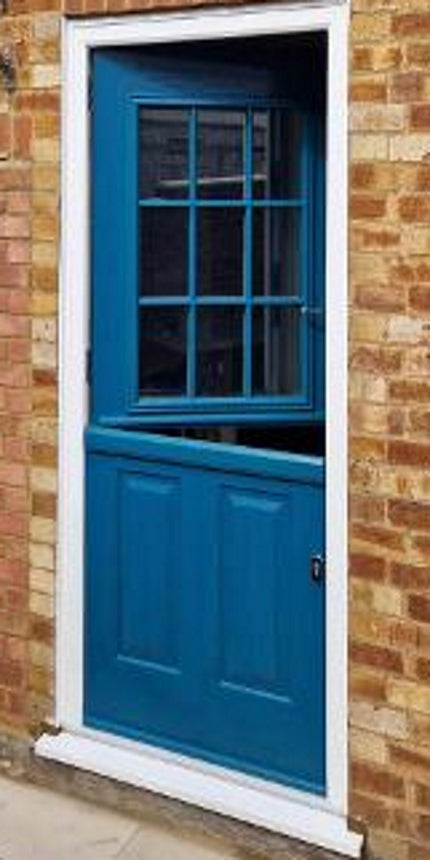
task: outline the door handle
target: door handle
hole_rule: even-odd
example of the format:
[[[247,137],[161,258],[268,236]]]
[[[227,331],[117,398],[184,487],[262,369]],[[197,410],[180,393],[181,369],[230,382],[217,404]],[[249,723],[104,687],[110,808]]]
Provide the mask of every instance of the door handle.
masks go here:
[[[312,581],[316,583],[320,583],[324,581],[325,577],[325,570],[326,564],[324,555],[319,554],[315,554],[311,556],[310,565],[310,572]]]

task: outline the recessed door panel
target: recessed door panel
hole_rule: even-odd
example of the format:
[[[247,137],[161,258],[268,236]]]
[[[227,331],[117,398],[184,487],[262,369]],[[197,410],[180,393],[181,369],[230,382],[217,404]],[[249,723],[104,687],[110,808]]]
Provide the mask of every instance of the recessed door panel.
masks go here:
[[[180,480],[124,471],[119,474],[118,511],[114,521],[118,529],[118,567],[120,584],[119,597],[120,624],[118,650],[119,656],[163,667],[178,668],[178,640],[180,633],[180,602],[178,598],[182,585],[182,572],[180,540]]]
[[[266,489],[260,491],[220,486],[220,503],[218,546],[219,608],[220,624],[219,635],[221,659],[219,681],[262,694],[268,692],[287,693],[279,689],[280,671],[280,640],[282,636],[282,623],[279,586],[285,573],[283,565],[286,561],[279,538],[288,520],[288,498],[273,495]]]

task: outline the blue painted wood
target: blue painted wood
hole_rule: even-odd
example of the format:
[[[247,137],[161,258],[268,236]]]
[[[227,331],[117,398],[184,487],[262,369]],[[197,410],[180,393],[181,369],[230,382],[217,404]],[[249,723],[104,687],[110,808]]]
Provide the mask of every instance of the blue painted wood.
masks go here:
[[[200,442],[163,444],[162,438],[118,432],[117,443],[106,447],[107,435],[93,430],[88,438],[87,473],[87,547],[85,724],[115,732],[321,794],[325,791],[324,702],[324,589],[314,584],[309,574],[310,556],[322,550],[324,489],[321,464],[311,464],[311,458],[284,458],[291,468],[291,478],[281,457],[273,457],[272,477],[257,467],[257,455],[235,450],[209,453]]]
[[[92,314],[92,339],[94,346],[91,409],[93,420],[117,420],[137,412],[167,420],[172,408],[198,416],[209,401],[197,396],[196,373],[197,306],[212,304],[211,297],[198,295],[196,263],[196,217],[202,207],[241,207],[245,213],[244,234],[243,295],[214,297],[213,305],[243,308],[243,393],[233,398],[213,398],[212,414],[217,411],[222,419],[227,403],[234,406],[236,414],[248,415],[256,408],[266,407],[266,415],[275,417],[281,401],[285,420],[294,420],[297,411],[314,415],[324,409],[323,340],[312,310],[322,305],[324,270],[322,265],[311,266],[316,250],[321,258],[323,186],[316,178],[323,162],[318,153],[317,132],[304,97],[285,98],[278,80],[266,70],[244,70],[244,77],[227,64],[191,63],[183,59],[179,66],[164,56],[150,60],[143,53],[95,52],[94,75],[93,161],[98,165],[93,186],[93,280],[105,284],[103,294],[94,291]],[[139,195],[137,115],[139,104],[189,105],[189,135],[190,195],[188,199],[141,199]],[[252,108],[254,104],[305,111],[302,152],[300,197],[252,200],[252,163],[251,132]],[[239,200],[198,199],[197,194],[196,163],[197,129],[196,105],[210,105],[243,107],[247,116],[244,147],[245,197]],[[188,210],[188,293],[184,296],[138,296],[138,214],[140,209],[178,207]],[[187,341],[186,396],[149,397],[139,392],[137,367],[139,343],[137,307],[187,307]],[[280,398],[269,394],[255,397],[252,390],[252,309],[274,306],[297,306],[303,310],[300,320],[301,384],[297,392]],[[252,211],[256,208],[287,207],[301,212],[300,284],[298,296],[253,296],[251,255],[253,242]],[[108,343],[110,349],[103,355],[103,345]],[[103,313],[107,304],[111,313]]]
[[[225,443],[216,444],[202,440],[193,440],[169,437],[151,432],[141,433],[135,431],[131,433],[119,429],[90,426],[85,433],[86,447],[88,451],[102,454],[135,457],[143,456],[149,460],[165,459],[172,463],[177,463],[188,466],[201,466],[208,469],[222,470],[227,472],[236,471],[247,474],[255,474],[270,477],[277,477],[302,484],[309,483],[323,486],[325,471],[325,458],[257,449]]]
[[[93,354],[90,424],[86,432],[86,530],[84,723],[316,793],[325,793],[324,585],[316,585],[310,577],[310,557],[324,552],[324,459],[165,436],[161,430],[175,425],[247,422],[251,424],[322,421],[324,406],[323,332],[315,330],[306,309],[323,302],[323,137],[312,116],[312,88],[263,68],[243,67],[207,58],[193,61],[147,52],[94,52],[91,339]],[[301,197],[263,203],[297,208],[302,220],[302,277],[298,297],[253,297],[250,251],[252,244],[252,162],[250,120],[254,106],[299,107],[309,117],[303,144]],[[138,176],[138,108],[140,104],[189,105],[190,198],[179,203],[189,209],[187,296],[139,297],[139,212],[146,207],[178,205],[178,201],[140,199]],[[238,203],[245,211],[243,294],[210,298],[198,294],[196,256],[198,199],[196,106],[236,106],[246,111],[245,198]],[[254,306],[291,307],[302,308],[302,391],[293,396],[252,396],[251,313]],[[188,359],[184,397],[138,397],[138,308],[187,306]],[[244,308],[244,397],[196,397],[196,316],[198,307],[212,305]],[[151,433],[151,422],[162,429]],[[203,201],[216,208],[220,201]]]

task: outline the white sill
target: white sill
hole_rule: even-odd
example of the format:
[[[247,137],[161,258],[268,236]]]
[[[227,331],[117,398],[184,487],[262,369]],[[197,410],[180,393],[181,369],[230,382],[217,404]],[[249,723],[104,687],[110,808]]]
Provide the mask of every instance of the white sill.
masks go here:
[[[243,778],[225,769],[132,742],[125,741],[97,732],[83,734],[62,731],[56,736],[44,734],[35,743],[36,755],[155,792],[227,816],[271,830],[281,834],[355,858],[361,856],[362,836],[349,830],[344,815],[312,805],[303,794],[303,801],[289,798],[282,788],[257,779]]]

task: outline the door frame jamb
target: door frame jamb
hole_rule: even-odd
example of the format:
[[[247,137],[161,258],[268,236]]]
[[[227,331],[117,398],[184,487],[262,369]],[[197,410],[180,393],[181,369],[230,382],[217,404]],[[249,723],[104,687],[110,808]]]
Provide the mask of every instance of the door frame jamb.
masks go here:
[[[63,731],[56,737],[44,735],[36,744],[36,753],[154,788],[167,794],[359,857],[361,838],[348,830],[347,677],[347,103],[349,3],[316,4],[311,2],[196,10],[168,13],[64,20],[62,36],[63,60],[62,174],[60,291],[59,410],[59,471],[56,624],[56,722]],[[326,217],[326,303],[327,307],[326,364],[327,435],[326,532],[327,568],[326,597],[326,723],[327,795],[322,799],[170,754],[166,754],[85,729],[83,722],[84,447],[83,432],[87,420],[88,398],[85,367],[89,325],[90,237],[89,189],[90,181],[88,87],[91,49],[97,48],[301,32],[326,31],[328,38]],[[247,791],[257,791],[260,810],[266,797],[267,811],[260,816],[250,808],[251,797]],[[185,769],[201,787],[179,789],[186,781]],[[150,777],[151,765],[158,763],[166,776]],[[182,765],[181,780],[175,780],[174,769]],[[215,797],[216,791],[225,793],[225,803]]]

